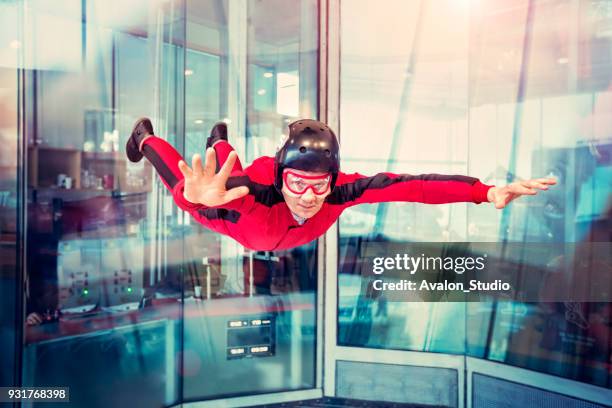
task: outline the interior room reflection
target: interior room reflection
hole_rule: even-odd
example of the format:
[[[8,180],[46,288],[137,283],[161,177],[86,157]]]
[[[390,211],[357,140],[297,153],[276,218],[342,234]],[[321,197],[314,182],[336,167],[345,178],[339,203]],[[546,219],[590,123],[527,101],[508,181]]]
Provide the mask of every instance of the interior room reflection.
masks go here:
[[[206,2],[137,1],[121,4],[121,17],[107,1],[66,2],[56,8],[39,1],[28,5],[28,17],[55,34],[49,39],[36,38],[31,47],[45,50],[27,71],[26,120],[27,223],[25,344],[22,383],[30,386],[71,384],[73,404],[109,406],[128,401],[134,406],[158,406],[179,401],[310,388],[315,385],[315,338],[318,253],[315,243],[288,251],[252,252],[194,224],[175,208],[147,162],[128,163],[123,149],[133,123],[142,115],[154,116],[161,135],[188,155],[202,152],[207,134],[214,123],[223,120],[238,134],[235,143],[246,161],[272,152],[288,121],[300,115],[316,116],[317,57],[316,2],[306,0],[297,14],[289,4],[253,4],[244,11],[222,0]],[[252,36],[248,49],[239,49],[230,39],[230,29]],[[270,8],[292,16],[273,29],[269,24]],[[236,111],[239,101],[227,96],[230,81],[238,87],[247,105]],[[235,84],[236,62],[246,64],[248,80]],[[87,380],[91,372],[106,389],[98,388]],[[211,371],[219,373],[216,383],[208,381]],[[48,40],[63,47],[46,47]],[[257,376],[265,366],[267,377]]]

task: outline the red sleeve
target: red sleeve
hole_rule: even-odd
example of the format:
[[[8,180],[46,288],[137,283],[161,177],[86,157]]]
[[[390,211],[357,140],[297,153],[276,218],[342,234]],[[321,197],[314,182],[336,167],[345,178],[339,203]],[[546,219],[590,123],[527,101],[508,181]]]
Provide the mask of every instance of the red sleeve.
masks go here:
[[[478,179],[466,176],[458,175],[425,174],[417,175],[386,173],[380,173],[370,177],[356,173],[354,174],[340,174],[336,187],[327,200],[331,204],[350,206],[365,203],[398,202],[417,202],[435,204],[461,202],[471,202],[476,203],[487,202],[487,192],[492,186],[481,183]]]

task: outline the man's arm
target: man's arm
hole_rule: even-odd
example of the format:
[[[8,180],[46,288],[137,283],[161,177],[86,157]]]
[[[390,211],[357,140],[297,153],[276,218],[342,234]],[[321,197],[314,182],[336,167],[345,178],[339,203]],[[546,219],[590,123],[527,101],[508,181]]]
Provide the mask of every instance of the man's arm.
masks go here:
[[[398,201],[403,202],[417,202],[435,204],[459,202],[471,202],[475,203],[488,202],[487,193],[493,186],[485,185],[476,178],[458,175],[425,174],[415,175],[388,173],[380,173],[370,177],[355,173],[353,174],[341,174],[335,189],[327,199],[328,203],[346,206],[350,206],[365,203],[374,203]]]
[[[382,173],[369,177],[355,173],[350,175],[341,173],[336,187],[327,200],[331,204],[342,205],[346,207],[363,203],[373,203],[397,201],[404,202],[417,202],[434,204],[460,202],[472,202],[478,204],[484,202],[492,202],[497,209],[501,209],[515,199],[525,195],[536,195],[538,190],[548,190],[550,186],[556,184],[556,180],[552,178],[544,178],[516,181],[501,187],[485,185],[476,178],[460,175],[423,174],[417,175]]]

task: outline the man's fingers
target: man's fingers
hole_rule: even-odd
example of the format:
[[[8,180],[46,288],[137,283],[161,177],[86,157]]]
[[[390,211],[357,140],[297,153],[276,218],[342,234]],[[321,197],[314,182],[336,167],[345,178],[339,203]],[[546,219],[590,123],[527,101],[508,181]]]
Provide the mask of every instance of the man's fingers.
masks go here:
[[[547,178],[540,178],[535,180],[537,181],[544,184],[553,185],[557,183],[557,181],[555,178],[549,177]]]
[[[226,192],[225,197],[227,200],[229,202],[245,196],[249,193],[249,188],[245,186],[240,186],[242,187],[237,187],[233,188]]]
[[[224,182],[228,179],[235,162],[237,158],[237,155],[233,150],[228,156],[225,162],[221,168],[218,174]]]
[[[522,187],[519,193],[521,194],[528,195],[536,195],[537,193],[537,191],[533,189]]]
[[[179,169],[185,178],[191,177],[191,176],[193,172],[185,162],[186,161],[180,160],[178,164]]]
[[[529,180],[527,183],[528,187],[541,189],[542,190],[546,190],[550,188],[545,184],[535,180]]]
[[[536,195],[538,191],[534,188],[540,188],[547,189],[547,187],[532,180],[527,180],[529,181],[516,182],[509,184],[509,185],[499,189],[494,196],[494,204],[496,209],[503,209],[508,203],[522,195]]]
[[[202,165],[202,160],[200,155],[198,154],[194,154],[192,158],[192,169],[195,175],[203,175],[204,173],[204,169]]]
[[[216,167],[216,156],[214,148],[211,147],[206,150],[205,161],[205,166],[203,172],[204,176],[209,177],[211,177],[215,175]]]
[[[516,193],[527,195],[533,195],[537,194],[536,190],[532,189],[529,185],[524,182],[520,183],[518,183],[513,186],[515,187],[511,189],[511,192]]]

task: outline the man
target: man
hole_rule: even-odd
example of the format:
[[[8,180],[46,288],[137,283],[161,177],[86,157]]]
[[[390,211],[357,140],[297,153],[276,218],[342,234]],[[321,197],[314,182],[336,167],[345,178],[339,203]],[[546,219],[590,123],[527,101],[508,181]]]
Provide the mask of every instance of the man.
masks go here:
[[[155,136],[150,119],[143,118],[137,121],[126,146],[127,157],[134,163],[146,157],[154,166],[179,207],[188,212],[200,223],[217,232],[230,236],[246,247],[255,250],[282,250],[305,244],[321,236],[338,218],[344,209],[357,204],[399,201],[435,204],[457,202],[492,202],[500,209],[521,195],[536,195],[536,189],[546,190],[556,180],[547,178],[515,182],[503,187],[486,186],[475,178],[465,176],[429,174],[416,175],[381,173],[371,177],[340,172],[339,145],[334,132],[324,123],[306,118],[289,124],[289,135],[282,143],[274,157],[260,157],[244,170],[227,139],[227,127],[223,122],[215,125],[207,142],[206,158],[204,167],[199,155],[194,155],[191,169],[183,160],[177,151],[165,141]]]

